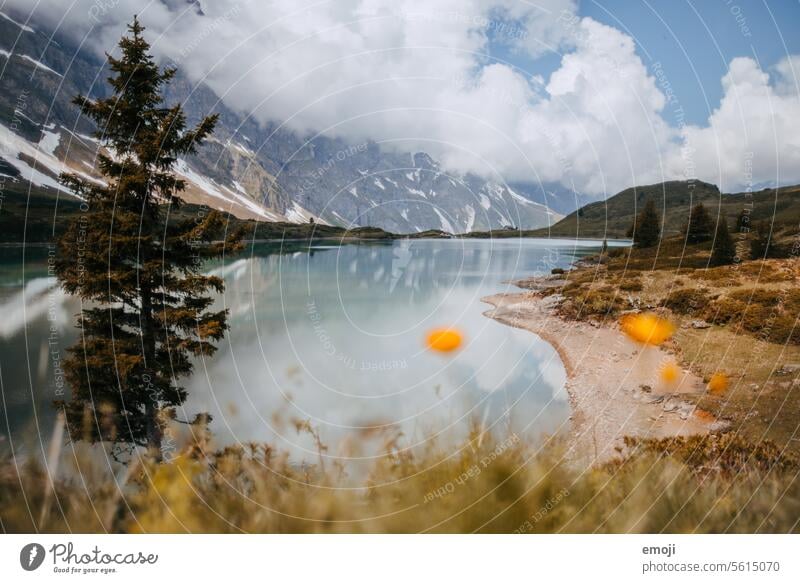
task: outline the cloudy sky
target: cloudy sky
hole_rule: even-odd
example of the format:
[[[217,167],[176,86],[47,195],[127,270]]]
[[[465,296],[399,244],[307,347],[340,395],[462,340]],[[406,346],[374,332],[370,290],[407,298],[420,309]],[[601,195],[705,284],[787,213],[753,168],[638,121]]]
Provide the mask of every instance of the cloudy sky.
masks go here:
[[[113,48],[125,22],[138,12],[157,57],[179,64],[194,80],[207,82],[231,107],[262,120],[277,120],[298,131],[380,142],[384,148],[430,152],[452,170],[502,175],[506,180],[556,182],[589,194],[611,194],[629,185],[692,177],[719,184],[726,192],[800,181],[800,3],[756,0],[725,0],[691,3],[681,0],[578,2],[574,0],[213,0],[200,0],[201,9],[187,0],[6,0],[3,7],[24,20],[41,21],[99,52]]]

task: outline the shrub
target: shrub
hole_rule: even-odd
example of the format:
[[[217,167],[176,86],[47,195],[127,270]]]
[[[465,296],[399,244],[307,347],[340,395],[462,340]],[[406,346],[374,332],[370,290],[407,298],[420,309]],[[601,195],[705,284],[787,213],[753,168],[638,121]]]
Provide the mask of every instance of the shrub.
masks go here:
[[[771,320],[766,328],[758,331],[763,336],[766,331],[766,338],[772,342],[780,344],[800,344],[800,326],[798,326],[794,317],[782,315]]]
[[[787,343],[796,344],[800,343],[800,326],[796,325],[797,314],[800,313],[800,290],[781,291],[773,290],[756,289],[754,290],[742,290],[732,293],[730,297],[742,304],[741,325],[743,329],[770,342],[782,344]]]
[[[613,258],[617,258],[621,257],[628,252],[628,248],[624,247],[618,247],[614,248],[610,248],[608,252],[608,257]]]
[[[781,344],[787,343],[800,344],[800,327],[795,326],[797,315],[800,311],[800,290],[792,290],[787,292],[765,289],[756,289],[752,290],[737,290],[714,301],[707,310],[707,319],[718,324],[736,324],[740,330],[766,341]]]
[[[622,281],[619,285],[619,288],[624,291],[628,291],[639,292],[643,290],[643,285],[641,281],[637,278],[631,278]]]
[[[562,314],[576,318],[605,317],[614,317],[622,311],[631,307],[627,299],[612,286],[605,285],[600,288],[588,288],[584,287],[572,294],[570,305],[564,307]]]
[[[662,305],[679,314],[690,315],[699,315],[705,311],[708,306],[711,298],[708,291],[704,289],[691,288],[689,289],[681,289],[673,291],[663,300]]]
[[[624,442],[631,452],[639,455],[644,452],[652,454],[667,456],[681,461],[692,471],[705,476],[709,474],[720,474],[732,479],[746,472],[797,471],[800,467],[797,460],[771,441],[763,440],[754,443],[737,433],[727,433],[720,435],[699,435],[658,439],[640,439],[628,437],[624,438]]]
[[[755,261],[741,263],[736,270],[743,275],[750,276],[756,278],[760,281],[769,282],[779,282],[794,281],[794,275],[792,269],[782,269],[778,267],[774,261]]]
[[[714,301],[707,309],[706,316],[709,321],[716,324],[726,324],[736,320],[741,317],[747,306],[745,302],[729,297],[724,296]]]
[[[748,303],[749,304],[776,304],[779,302],[783,301],[783,295],[780,291],[767,289],[747,289],[745,290],[737,290],[730,293],[729,296],[733,299]]]
[[[729,286],[735,286],[740,285],[741,281],[737,276],[737,272],[727,266],[721,266],[714,268],[710,268],[697,271],[695,275],[706,281],[713,282],[714,287]]]

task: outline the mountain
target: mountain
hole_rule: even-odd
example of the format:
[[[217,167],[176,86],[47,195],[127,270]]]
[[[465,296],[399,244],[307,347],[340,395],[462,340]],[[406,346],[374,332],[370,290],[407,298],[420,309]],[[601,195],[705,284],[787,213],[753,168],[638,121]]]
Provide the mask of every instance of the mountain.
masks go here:
[[[784,224],[800,221],[800,185],[765,189],[755,192],[724,194],[714,185],[698,181],[669,181],[658,184],[629,188],[603,201],[591,203],[568,215],[550,228],[536,230],[526,234],[533,236],[599,238],[625,238],[634,218],[649,199],[653,199],[661,216],[663,234],[667,236],[681,233],[688,219],[691,206],[703,203],[714,217],[719,213],[725,216],[730,227],[734,228],[738,217],[743,209],[750,209],[750,219],[753,223],[764,220]]]
[[[509,186],[518,193],[530,200],[541,204],[562,215],[566,215],[586,205],[603,199],[603,195],[588,195],[584,193],[580,193],[559,183],[547,182],[536,183],[532,182],[509,182]]]
[[[312,218],[318,222],[342,226],[376,226],[399,234],[438,230],[456,233],[512,227],[530,229],[549,225],[563,217],[538,199],[552,198],[543,189],[523,184],[515,186],[470,175],[447,174],[433,158],[424,152],[410,154],[382,150],[377,144],[369,142],[355,144],[324,136],[304,137],[276,123],[261,124],[226,107],[209,86],[192,84],[180,71],[166,91],[167,103],[182,102],[190,122],[215,112],[221,117],[213,138],[197,154],[178,161],[176,171],[188,182],[184,200],[228,211],[239,218],[273,221],[307,222]],[[98,144],[91,134],[93,127],[70,102],[77,92],[99,97],[107,94],[105,63],[93,54],[73,45],[67,37],[54,40],[45,31],[15,21],[4,13],[0,19],[0,75],[5,90],[0,95],[0,165],[19,191],[38,196],[63,190],[56,180],[61,171],[78,172],[99,181],[101,177],[93,166]]]

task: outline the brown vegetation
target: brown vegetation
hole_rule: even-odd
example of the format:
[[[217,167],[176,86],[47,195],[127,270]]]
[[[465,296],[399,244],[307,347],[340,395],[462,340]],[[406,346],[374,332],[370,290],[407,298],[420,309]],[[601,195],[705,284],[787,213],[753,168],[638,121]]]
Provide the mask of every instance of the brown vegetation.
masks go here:
[[[132,463],[119,488],[108,474],[106,463],[65,454],[64,462],[71,462],[73,478],[59,478],[50,492],[47,474],[34,463],[18,467],[8,459],[0,464],[0,512],[6,532],[266,532],[270,533],[415,532],[486,532],[544,533],[563,532],[797,532],[800,512],[800,487],[797,462],[772,443],[762,442],[757,445],[731,435],[661,440],[629,440],[617,460],[582,471],[564,462],[562,446],[553,442],[536,449],[512,436],[497,439],[475,432],[461,446],[444,448],[431,444],[418,453],[393,447],[375,461],[366,479],[350,479],[342,465],[304,466],[292,464],[287,456],[262,443],[210,452],[207,442],[191,444],[172,463]],[[46,514],[31,511],[46,507]]]
[[[707,393],[695,401],[716,418],[727,421],[731,432],[744,436],[756,443],[768,438],[796,453],[800,453],[800,442],[794,439],[798,421],[796,413],[800,404],[800,326],[797,319],[800,314],[800,263],[796,258],[751,260],[746,256],[733,265],[708,267],[711,249],[710,241],[688,246],[681,236],[664,239],[656,248],[615,250],[601,257],[589,258],[564,276],[564,283],[537,293],[560,296],[559,311],[563,317],[586,319],[614,326],[625,311],[660,311],[675,322],[679,329],[668,345],[681,365],[708,380],[717,372],[724,372],[731,379],[728,388],[720,394]],[[737,248],[746,252],[751,235],[739,235]],[[788,248],[790,242],[785,231],[781,244]]]

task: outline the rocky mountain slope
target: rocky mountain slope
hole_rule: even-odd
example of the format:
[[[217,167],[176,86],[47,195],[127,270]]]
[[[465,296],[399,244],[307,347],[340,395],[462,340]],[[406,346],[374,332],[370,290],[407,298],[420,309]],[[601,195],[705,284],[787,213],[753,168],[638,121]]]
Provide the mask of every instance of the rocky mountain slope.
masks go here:
[[[307,222],[312,217],[319,222],[344,226],[376,226],[393,232],[412,233],[435,229],[455,233],[513,227],[529,229],[550,225],[562,217],[548,206],[530,199],[548,200],[544,188],[524,184],[513,187],[500,181],[489,181],[474,175],[448,175],[433,158],[422,152],[411,154],[384,151],[375,143],[352,144],[324,136],[303,137],[276,124],[263,125],[226,107],[208,86],[193,84],[179,73],[167,92],[167,102],[183,102],[190,122],[210,113],[220,113],[220,123],[211,142],[195,155],[178,162],[177,171],[188,181],[184,199],[230,212],[241,218],[276,221]],[[77,50],[67,38],[51,38],[50,32],[15,21],[12,14],[0,17],[0,78],[4,89],[0,96],[0,174],[27,187],[30,194],[61,191],[56,178],[61,171],[78,172],[99,180],[93,164],[98,144],[90,135],[94,129],[69,101],[77,92],[100,96],[106,93],[104,62],[85,50]]]

